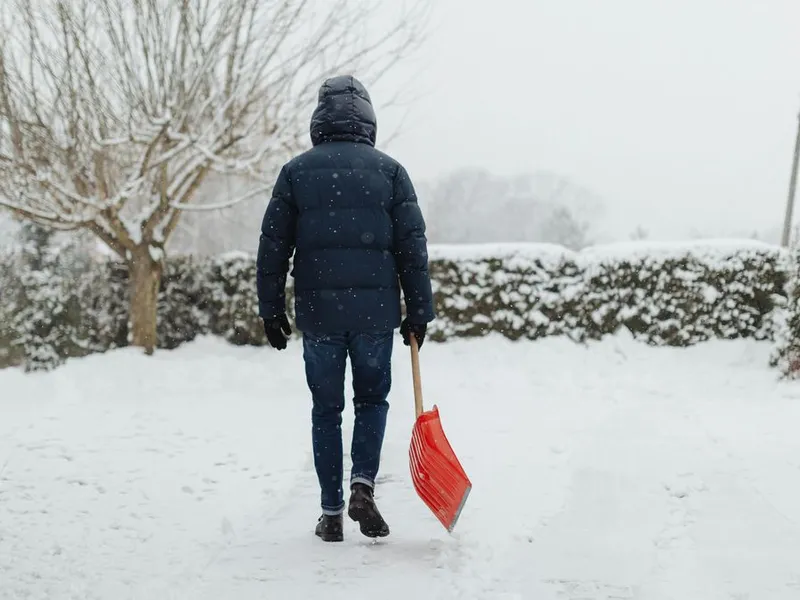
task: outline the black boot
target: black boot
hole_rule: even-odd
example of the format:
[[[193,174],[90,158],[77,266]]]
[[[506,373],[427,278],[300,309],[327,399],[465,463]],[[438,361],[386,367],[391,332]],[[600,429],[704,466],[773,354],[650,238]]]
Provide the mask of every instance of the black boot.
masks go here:
[[[388,536],[390,532],[389,528],[378,510],[374,501],[373,490],[367,485],[360,483],[356,483],[352,485],[349,503],[348,514],[351,519],[359,523],[361,533],[366,536],[372,538]]]
[[[314,533],[324,541],[329,542],[339,542],[343,541],[343,515],[323,515],[319,519]]]

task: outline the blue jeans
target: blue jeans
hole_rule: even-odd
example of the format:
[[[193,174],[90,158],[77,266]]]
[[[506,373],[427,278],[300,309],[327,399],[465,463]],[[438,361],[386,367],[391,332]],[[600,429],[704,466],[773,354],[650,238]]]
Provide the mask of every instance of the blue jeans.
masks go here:
[[[387,399],[391,386],[391,361],[393,345],[393,330],[382,332],[350,332],[330,334],[304,334],[303,342],[306,377],[312,397],[312,441],[315,467],[321,491],[321,506],[324,514],[341,515],[345,506],[343,494],[343,448],[341,426],[345,403],[344,390],[346,362],[349,355],[352,367],[355,416],[351,449],[352,466],[350,484],[358,482],[373,487],[378,472],[389,404]]]

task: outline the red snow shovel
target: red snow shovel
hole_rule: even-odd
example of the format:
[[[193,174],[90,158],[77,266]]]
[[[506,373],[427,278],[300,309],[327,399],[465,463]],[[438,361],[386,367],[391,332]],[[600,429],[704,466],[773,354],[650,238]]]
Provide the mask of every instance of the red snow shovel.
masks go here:
[[[448,532],[452,532],[469,495],[472,485],[450,445],[443,430],[436,405],[429,411],[423,412],[422,393],[419,360],[419,347],[415,336],[411,334],[410,339],[414,385],[416,420],[413,430],[409,453],[411,476],[416,492]]]

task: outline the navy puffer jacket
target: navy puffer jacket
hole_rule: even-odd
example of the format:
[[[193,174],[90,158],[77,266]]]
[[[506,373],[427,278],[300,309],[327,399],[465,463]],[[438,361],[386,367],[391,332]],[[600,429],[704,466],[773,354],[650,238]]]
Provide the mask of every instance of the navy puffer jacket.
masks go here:
[[[435,318],[429,273],[425,224],[411,181],[405,169],[394,159],[375,149],[377,122],[368,92],[358,80],[347,75],[327,80],[321,87],[310,130],[313,148],[288,162],[280,172],[263,219],[257,261],[257,282],[260,316],[268,320],[286,311],[285,287],[290,258],[294,253],[294,263],[296,328],[311,333],[385,331],[401,325],[401,288],[410,322],[427,323]]]

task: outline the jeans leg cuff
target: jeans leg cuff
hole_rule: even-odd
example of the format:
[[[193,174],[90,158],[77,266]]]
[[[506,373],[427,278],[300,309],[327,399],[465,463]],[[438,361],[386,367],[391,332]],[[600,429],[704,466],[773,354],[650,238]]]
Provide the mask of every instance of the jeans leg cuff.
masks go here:
[[[334,508],[330,508],[323,506],[322,509],[322,514],[329,516],[338,516],[343,514],[344,510],[344,503],[340,507]]]
[[[352,475],[350,481],[351,488],[354,484],[359,483],[364,484],[374,490],[374,480],[368,477],[361,475]]]

